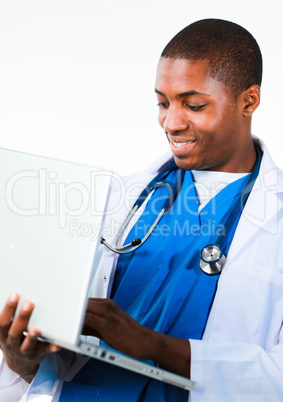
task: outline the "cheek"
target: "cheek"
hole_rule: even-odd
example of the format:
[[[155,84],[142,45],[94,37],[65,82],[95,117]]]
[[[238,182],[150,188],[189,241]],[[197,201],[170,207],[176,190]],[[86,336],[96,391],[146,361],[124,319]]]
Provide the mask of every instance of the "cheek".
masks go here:
[[[191,125],[203,132],[208,131],[215,131],[215,128],[218,126],[219,122],[219,116],[217,112],[218,111],[213,108],[207,107],[205,110],[197,112],[190,112],[189,118]]]
[[[203,113],[196,114],[192,120],[192,125],[196,132],[197,132],[204,138],[205,142],[209,142],[213,140],[221,139],[221,138],[227,129],[227,119],[223,118],[223,115],[218,113],[216,111],[208,113]]]

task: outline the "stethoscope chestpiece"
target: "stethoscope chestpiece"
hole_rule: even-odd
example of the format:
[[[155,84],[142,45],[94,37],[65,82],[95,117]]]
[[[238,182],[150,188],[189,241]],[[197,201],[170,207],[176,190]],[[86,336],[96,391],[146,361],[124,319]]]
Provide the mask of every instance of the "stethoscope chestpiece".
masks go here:
[[[208,274],[209,275],[215,275],[220,274],[222,270],[226,260],[226,258],[222,251],[220,247],[216,245],[208,245],[203,248],[200,255],[200,267],[204,273]]]

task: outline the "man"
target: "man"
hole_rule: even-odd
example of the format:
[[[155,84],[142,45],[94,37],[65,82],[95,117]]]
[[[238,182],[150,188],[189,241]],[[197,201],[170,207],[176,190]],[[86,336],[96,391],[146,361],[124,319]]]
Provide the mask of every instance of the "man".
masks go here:
[[[172,39],[162,53],[157,69],[156,88],[159,110],[159,121],[167,136],[177,169],[170,171],[166,179],[174,183],[182,171],[182,186],[171,209],[164,215],[155,231],[145,243],[133,253],[116,258],[115,254],[105,248],[95,277],[85,319],[84,334],[97,337],[106,345],[135,358],[149,360],[172,372],[191,378],[198,383],[190,395],[191,401],[280,401],[283,393],[283,263],[279,252],[283,225],[283,175],[274,165],[264,145],[251,136],[251,117],[259,105],[262,68],[261,53],[255,40],[244,28],[230,22],[219,20],[202,20],[188,26]],[[86,395],[97,401],[187,401],[189,396],[187,392],[129,372],[121,373],[120,369],[81,357],[76,357],[51,345],[39,344],[36,339],[41,331],[32,327],[24,340],[22,334],[26,328],[33,306],[31,302],[25,302],[11,324],[19,296],[13,293],[0,316],[0,338],[3,355],[0,395],[9,395],[12,400],[25,399],[29,381],[33,381],[29,393],[30,398],[42,394],[54,396],[53,400],[87,400]],[[128,238],[142,237],[145,227],[152,223],[152,215],[162,207],[166,190],[160,189],[151,197],[136,225],[131,228]],[[207,245],[219,245],[226,257],[223,272],[213,275],[203,272],[201,267],[210,265],[199,257]],[[134,182],[145,185],[171,162],[173,156],[166,156],[143,174],[127,179],[126,184],[130,189]],[[114,219],[122,223],[127,212],[125,206]],[[113,192],[113,200],[119,194]]]

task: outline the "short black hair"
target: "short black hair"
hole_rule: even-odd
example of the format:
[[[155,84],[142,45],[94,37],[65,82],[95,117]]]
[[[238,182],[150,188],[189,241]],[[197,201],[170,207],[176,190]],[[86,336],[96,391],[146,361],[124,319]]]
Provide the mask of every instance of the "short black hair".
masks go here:
[[[208,60],[210,65],[210,76],[229,87],[236,98],[243,91],[253,84],[261,85],[262,77],[262,57],[260,49],[255,39],[246,29],[235,23],[228,21],[217,19],[205,19],[193,23],[189,25],[182,30],[167,44],[160,57],[167,58],[193,60]]]

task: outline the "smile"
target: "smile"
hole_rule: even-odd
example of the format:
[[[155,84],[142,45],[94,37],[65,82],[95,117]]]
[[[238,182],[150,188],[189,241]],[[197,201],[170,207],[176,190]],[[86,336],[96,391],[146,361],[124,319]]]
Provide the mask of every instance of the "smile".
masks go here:
[[[182,157],[186,156],[195,148],[197,144],[197,140],[184,141],[182,142],[178,141],[174,141],[171,139],[170,143],[170,147],[172,152],[174,156],[178,157]]]
[[[177,148],[179,148],[184,145],[190,144],[196,141],[181,142],[176,142],[172,141],[173,145]]]

